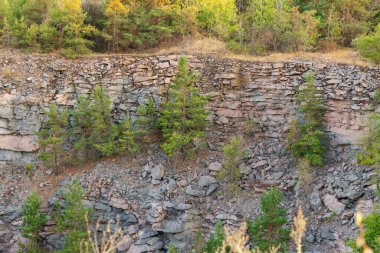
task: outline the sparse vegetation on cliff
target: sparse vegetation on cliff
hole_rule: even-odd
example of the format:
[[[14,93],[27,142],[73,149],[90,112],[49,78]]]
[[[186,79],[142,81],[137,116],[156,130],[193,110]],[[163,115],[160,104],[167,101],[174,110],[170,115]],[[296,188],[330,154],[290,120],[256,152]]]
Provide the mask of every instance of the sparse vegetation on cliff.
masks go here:
[[[48,167],[54,168],[54,173],[57,175],[59,172],[59,168],[67,161],[68,155],[67,146],[69,135],[68,129],[69,125],[69,114],[67,110],[59,111],[56,105],[52,104],[47,112],[46,111],[47,120],[44,124],[44,128],[38,133],[39,138],[40,150],[39,158],[45,162]]]
[[[248,232],[252,237],[252,243],[253,249],[258,249],[262,251],[266,252],[273,248],[277,248],[282,251],[286,250],[289,237],[290,231],[284,227],[288,221],[286,217],[286,210],[280,207],[281,202],[283,198],[283,193],[278,190],[274,188],[270,188],[260,199],[260,208],[263,214],[259,216],[253,221],[248,223]]]
[[[319,166],[323,164],[325,150],[323,142],[325,138],[325,134],[323,130],[323,116],[326,109],[324,107],[321,95],[316,87],[314,73],[308,72],[304,76],[306,83],[306,87],[300,90],[297,98],[302,118],[297,120],[294,124],[292,129],[289,133],[288,139],[293,138],[289,141],[291,150],[294,156],[298,158],[306,158],[312,166]]]
[[[206,109],[204,108],[207,102],[207,98],[199,93],[198,88],[194,86],[199,79],[197,74],[189,69],[187,58],[183,57],[179,59],[179,71],[173,83],[169,88],[167,101],[163,103],[163,109],[159,121],[161,126],[164,139],[162,146],[163,151],[169,156],[172,156],[179,151],[184,154],[190,155],[195,151],[196,147],[194,141],[204,136],[204,132],[207,124],[206,120],[208,115]]]
[[[91,212],[91,208],[84,205],[83,201],[84,193],[80,181],[74,180],[67,186],[65,191],[62,194],[63,202],[56,202],[56,209],[54,215],[57,226],[59,232],[64,232],[65,236],[65,242],[62,248],[57,252],[64,253],[79,253],[80,251],[81,242],[87,238],[87,228],[86,217],[90,216]],[[61,204],[63,207],[62,209]]]
[[[239,136],[233,136],[230,141],[231,142],[223,147],[224,156],[225,156],[223,165],[223,169],[218,176],[226,182],[227,186],[226,192],[233,193],[239,191],[239,187],[237,183],[241,176],[239,165],[242,159],[247,156],[247,152],[243,148],[243,137]]]
[[[47,217],[41,212],[42,200],[36,192],[32,192],[26,199],[23,205],[22,211],[23,219],[23,225],[20,227],[22,236],[26,239],[26,242],[20,242],[19,244],[20,248],[19,252],[36,253],[41,253],[45,251],[41,246],[41,240],[40,233],[43,227],[48,221]]]

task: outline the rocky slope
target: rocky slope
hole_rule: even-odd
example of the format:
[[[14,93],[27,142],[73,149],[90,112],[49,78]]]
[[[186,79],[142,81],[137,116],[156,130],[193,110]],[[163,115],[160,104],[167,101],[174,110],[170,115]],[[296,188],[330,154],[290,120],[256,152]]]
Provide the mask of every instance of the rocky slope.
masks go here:
[[[247,218],[254,218],[259,212],[258,199],[261,193],[270,186],[276,186],[285,192],[287,209],[290,221],[299,206],[305,211],[309,224],[305,242],[305,248],[311,252],[345,252],[344,240],[355,235],[356,231],[352,218],[356,211],[370,212],[376,200],[370,180],[373,169],[357,165],[355,159],[355,143],[365,127],[365,119],[372,110],[371,100],[375,88],[380,87],[380,68],[305,62],[259,63],[220,59],[207,56],[188,56],[190,63],[202,76],[199,86],[211,99],[208,106],[210,111],[207,149],[193,161],[184,163],[169,161],[155,145],[135,157],[100,162],[92,168],[76,172],[72,171],[54,180],[49,174],[49,170],[39,169],[34,178],[29,179],[18,166],[30,161],[35,162],[38,147],[34,133],[40,129],[44,111],[49,103],[72,107],[79,94],[89,94],[96,84],[101,84],[113,102],[113,113],[115,121],[121,119],[128,113],[134,114],[138,106],[152,97],[158,102],[164,99],[167,87],[177,71],[178,55],[139,57],[126,56],[100,57],[72,60],[43,56],[10,55],[4,54],[0,60],[0,165],[2,169],[0,192],[1,196],[0,209],[0,251],[13,252],[16,248],[15,243],[20,237],[17,227],[21,224],[19,208],[28,190],[37,187],[49,197],[59,197],[59,190],[55,186],[66,182],[77,173],[88,193],[87,200],[96,210],[95,217],[101,217],[105,220],[120,215],[121,224],[126,229],[125,242],[120,247],[121,252],[156,252],[166,249],[170,240],[183,250],[189,249],[196,230],[200,228],[209,232],[218,218],[226,224],[237,226]],[[329,137],[327,166],[317,169],[311,183],[306,186],[299,185],[294,162],[285,147],[285,136],[291,122],[297,116],[296,91],[303,83],[302,74],[309,70],[315,71],[318,87],[321,91],[328,109],[325,116],[326,128]],[[234,133],[245,133],[250,156],[239,165],[242,172],[241,192],[232,197],[222,194],[224,186],[215,179],[216,172],[221,169],[222,156],[221,145]],[[47,247],[52,249],[60,244],[59,235],[51,232],[51,227],[46,227],[45,236]],[[253,122],[250,129],[246,129],[247,122]]]

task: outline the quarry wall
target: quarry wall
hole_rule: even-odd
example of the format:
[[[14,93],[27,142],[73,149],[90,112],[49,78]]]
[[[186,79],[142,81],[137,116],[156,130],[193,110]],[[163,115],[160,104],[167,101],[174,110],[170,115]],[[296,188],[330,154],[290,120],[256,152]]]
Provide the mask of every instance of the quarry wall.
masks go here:
[[[342,160],[350,156],[354,144],[364,128],[369,113],[375,109],[370,103],[376,88],[380,87],[380,67],[364,67],[326,63],[299,62],[267,63],[215,58],[211,56],[188,55],[190,66],[202,76],[198,84],[204,94],[210,96],[209,109],[210,133],[214,138],[225,139],[232,133],[243,132],[247,122],[253,122],[256,141],[269,140],[269,152],[282,152],[288,128],[297,115],[297,106],[296,97],[297,91],[304,83],[302,75],[311,69],[316,75],[318,89],[322,92],[324,100],[328,110],[325,115],[326,129],[329,135],[331,159]],[[70,60],[52,56],[26,55],[13,55],[7,54],[0,58],[0,164],[29,162],[35,160],[38,149],[36,133],[41,127],[48,104],[53,103],[63,107],[73,108],[79,95],[89,95],[96,84],[102,86],[113,102],[113,115],[116,122],[129,114],[133,116],[139,105],[146,103],[153,96],[157,104],[165,98],[166,92],[177,71],[179,55],[146,56],[101,56]]]

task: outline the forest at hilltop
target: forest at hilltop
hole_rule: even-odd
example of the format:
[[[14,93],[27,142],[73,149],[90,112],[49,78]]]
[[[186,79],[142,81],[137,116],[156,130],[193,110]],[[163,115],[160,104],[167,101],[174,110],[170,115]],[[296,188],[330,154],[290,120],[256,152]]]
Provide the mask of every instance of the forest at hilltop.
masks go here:
[[[319,1],[301,0],[56,0],[0,0],[0,44],[5,47],[20,48],[27,51],[44,52],[57,51],[72,57],[93,51],[118,53],[173,45],[174,41],[188,40],[195,37],[213,37],[226,43],[227,48],[233,52],[238,53],[261,55],[274,52],[314,51],[318,50],[325,51],[333,50],[339,47],[356,47],[361,55],[375,62],[380,62],[379,44],[380,40],[380,0],[323,0]]]

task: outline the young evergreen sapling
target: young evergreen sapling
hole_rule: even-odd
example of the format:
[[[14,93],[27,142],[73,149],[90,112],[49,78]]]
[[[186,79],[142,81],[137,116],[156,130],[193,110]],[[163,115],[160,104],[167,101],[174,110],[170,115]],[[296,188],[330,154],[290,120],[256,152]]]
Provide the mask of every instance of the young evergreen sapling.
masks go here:
[[[67,158],[67,151],[65,150],[65,146],[68,142],[68,137],[69,115],[68,110],[58,111],[57,106],[53,104],[49,106],[49,111],[46,112],[48,119],[45,123],[44,129],[38,133],[39,138],[40,150],[39,158],[46,162],[47,166],[54,168],[54,174],[58,176],[59,168]]]
[[[290,231],[284,227],[288,221],[286,215],[286,209],[280,207],[281,202],[283,198],[283,194],[278,190],[274,188],[270,188],[260,199],[260,208],[263,213],[252,222],[248,222],[248,232],[252,237],[253,248],[257,248],[264,252],[268,251],[272,247],[276,247],[280,246],[282,251],[286,249],[286,245],[290,237]]]
[[[179,60],[179,72],[176,77],[168,92],[168,99],[163,105],[162,115],[159,119],[163,134],[164,140],[162,147],[164,151],[168,156],[172,156],[179,151],[188,155],[190,155],[194,152],[195,148],[193,144],[196,139],[203,136],[206,126],[207,111],[204,107],[207,102],[207,98],[199,93],[198,89],[194,85],[200,78],[193,72],[189,70],[187,58],[181,57]]]
[[[84,205],[82,200],[84,195],[83,189],[79,180],[76,179],[67,186],[66,190],[62,193],[63,203],[59,203],[56,204],[56,208],[55,219],[57,225],[58,231],[65,232],[65,241],[62,249],[57,252],[64,253],[79,253],[82,240],[86,239],[87,235],[87,230],[86,215],[90,216],[92,209]],[[62,211],[60,204],[64,207]]]
[[[43,253],[44,251],[40,246],[40,239],[41,239],[39,234],[42,228],[47,222],[47,218],[41,211],[42,200],[36,192],[32,192],[26,199],[22,208],[23,221],[23,225],[20,227],[21,231],[21,235],[26,239],[26,242],[20,242],[19,244],[20,248],[19,252],[36,253]]]

